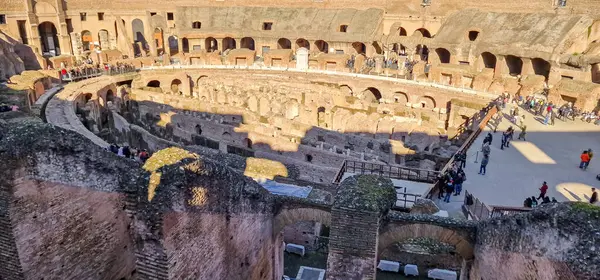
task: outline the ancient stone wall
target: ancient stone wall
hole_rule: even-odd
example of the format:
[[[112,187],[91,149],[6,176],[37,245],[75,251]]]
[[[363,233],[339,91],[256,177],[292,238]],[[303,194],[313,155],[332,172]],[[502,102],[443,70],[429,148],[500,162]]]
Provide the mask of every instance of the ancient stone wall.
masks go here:
[[[584,203],[545,204],[537,210],[530,213],[495,219],[479,223],[477,231],[477,244],[475,248],[475,260],[470,275],[471,279],[536,279],[544,280],[557,279],[598,279],[598,272],[599,258],[597,253],[599,241],[598,236],[598,220],[600,216],[600,208]]]

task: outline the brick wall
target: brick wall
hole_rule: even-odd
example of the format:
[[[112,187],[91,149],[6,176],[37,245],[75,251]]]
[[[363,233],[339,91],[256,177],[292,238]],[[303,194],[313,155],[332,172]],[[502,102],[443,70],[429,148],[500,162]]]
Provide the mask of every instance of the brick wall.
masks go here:
[[[329,252],[327,266],[327,279],[346,279],[350,280],[357,279],[369,279],[375,277],[375,270],[377,250],[379,222],[379,213],[375,212],[369,212],[341,207],[337,207],[332,210],[332,224],[330,234]]]

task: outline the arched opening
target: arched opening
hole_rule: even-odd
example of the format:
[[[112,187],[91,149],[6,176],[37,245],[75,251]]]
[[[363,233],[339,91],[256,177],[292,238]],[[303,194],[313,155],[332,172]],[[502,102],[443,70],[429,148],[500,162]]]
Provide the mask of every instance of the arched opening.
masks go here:
[[[326,122],[325,117],[326,117],[325,108],[323,107],[319,107],[317,110],[317,122],[318,126],[326,126]]]
[[[306,154],[305,157],[306,162],[307,162],[311,163],[313,159],[313,156],[309,154]]]
[[[113,103],[115,98],[114,95],[113,91],[109,89],[106,94],[106,101],[108,105],[108,101],[109,102]]]
[[[218,43],[216,39],[212,37],[209,37],[205,39],[205,49],[209,52],[217,51],[218,49]]]
[[[413,35],[414,37],[415,35],[417,36],[429,38],[432,38],[431,33],[426,29],[424,28],[420,28],[416,30],[415,31]]]
[[[241,39],[241,48],[247,48],[245,49],[255,50],[255,42],[253,38],[249,37],[245,37]]]
[[[315,46],[320,52],[327,53],[329,52],[329,47],[328,43],[322,40],[316,40],[314,44]]]
[[[172,93],[176,94],[180,94],[181,93],[180,89],[180,85],[182,84],[181,80],[177,79],[174,79],[171,84],[171,89]]]
[[[469,271],[461,271],[463,268],[463,261],[473,259],[474,251],[474,241],[466,234],[459,229],[450,228],[424,223],[402,224],[390,223],[386,227],[381,229],[378,239],[377,259],[383,260],[398,261],[406,263],[405,258],[411,259],[410,263],[418,266],[419,270],[424,269],[436,268],[456,271],[461,277]],[[378,272],[377,278],[383,278],[386,273]]]
[[[395,92],[394,95],[394,102],[400,104],[404,104],[408,103],[409,99],[407,94],[403,92]]]
[[[516,76],[521,74],[522,72],[523,61],[518,57],[511,55],[509,55],[505,57],[507,66],[509,70],[509,74],[512,76]]]
[[[202,133],[202,129],[200,125],[198,123],[195,127],[195,132],[197,135],[201,135]]]
[[[364,43],[359,42],[356,42],[352,43],[352,46],[357,53],[360,54],[365,54],[366,52],[366,47]]]
[[[153,81],[149,81],[147,84],[147,87],[151,87],[158,88],[160,87],[160,82],[157,80],[151,80]]]
[[[477,31],[469,31],[468,35],[468,39],[471,41],[475,41],[477,38],[479,34],[479,32]]]
[[[231,134],[228,132],[224,132],[222,135],[222,139],[225,140],[231,140]]]
[[[405,28],[401,27],[399,29],[399,36],[407,36],[407,32]]]
[[[484,52],[481,54],[481,58],[483,63],[483,68],[488,68],[495,69],[497,60],[496,56],[489,52]]]
[[[450,53],[447,49],[443,48],[437,48],[435,51],[439,58],[440,62],[445,64],[450,63],[451,54]]]
[[[141,49],[146,50],[148,49],[148,45],[144,35],[144,25],[142,20],[138,19],[134,19],[132,22],[132,29],[134,42],[137,43],[141,44],[141,46],[136,45],[135,50],[136,54],[141,54]]]
[[[291,49],[291,41],[289,39],[285,38],[280,38],[277,42],[277,48],[280,49]]]
[[[536,75],[540,75],[544,76],[546,80],[548,79],[550,71],[551,66],[549,62],[543,59],[539,58],[533,58],[531,61],[534,72]]]
[[[280,254],[275,257],[276,268],[276,276],[284,275],[292,278],[299,274],[299,270],[301,266],[305,266],[313,268],[325,270],[327,266],[327,262],[331,216],[330,212],[320,209],[304,207],[306,208],[285,208],[277,213],[273,222],[273,233],[276,248],[281,248]],[[316,271],[311,269],[310,271],[304,270],[303,276],[309,272],[316,274]],[[312,159],[312,155],[304,155],[307,162]]]
[[[427,46],[425,45],[417,45],[416,51],[415,54],[419,56],[422,61],[428,61],[429,50]]]
[[[383,54],[383,50],[379,44],[378,42],[374,41],[372,44],[372,45],[374,48],[376,53],[379,54]]]
[[[162,50],[164,49],[163,34],[163,33],[162,29],[158,28],[155,28],[153,35],[154,42],[157,49],[158,50]]]
[[[192,23],[192,28],[195,29],[201,29],[201,22],[197,21],[196,21]]]
[[[175,36],[172,35],[168,37],[168,42],[170,50],[170,54],[173,55],[179,52],[178,38]]]
[[[379,102],[382,97],[381,92],[377,89],[373,87],[369,87],[364,91],[363,92],[362,96],[365,101],[372,103],[379,103]]]
[[[100,47],[103,50],[107,50],[110,48],[110,44],[109,33],[107,30],[103,29],[98,32],[98,35]]]
[[[352,88],[349,87],[351,86],[345,85],[340,85],[339,87],[342,92],[346,91],[345,92],[345,94],[348,96],[353,96],[353,92]]]
[[[300,38],[296,40],[296,48],[305,48],[309,50],[310,50],[310,44],[306,39]]]
[[[222,40],[223,47],[223,51],[229,50],[232,49],[236,49],[236,43],[235,39],[234,39],[230,37],[227,37]]]
[[[245,138],[243,142],[246,148],[247,147],[248,149],[252,149],[252,140],[248,138]]]
[[[185,53],[189,53],[189,41],[186,37],[182,38],[182,52]]]
[[[82,46],[83,51],[89,51],[93,49],[93,39],[91,31],[85,30],[81,32]]]
[[[39,34],[42,44],[42,51],[44,55],[48,55],[55,56],[60,55],[60,49],[57,30],[54,24],[50,22],[44,22],[38,25],[38,30]]]
[[[436,108],[436,104],[435,99],[429,96],[425,96],[420,99],[420,101],[421,107],[425,109],[432,109]]]

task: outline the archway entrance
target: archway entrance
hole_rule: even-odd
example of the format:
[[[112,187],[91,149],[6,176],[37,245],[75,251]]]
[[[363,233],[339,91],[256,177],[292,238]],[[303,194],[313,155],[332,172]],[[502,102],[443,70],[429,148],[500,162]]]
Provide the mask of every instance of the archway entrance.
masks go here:
[[[329,229],[331,221],[331,216],[330,212],[324,210],[312,208],[298,208],[294,209],[284,209],[275,216],[273,223],[273,233],[276,244],[274,244],[275,256],[275,276],[279,278],[284,275],[296,279],[301,266],[325,270],[327,265],[327,261],[329,240]],[[310,273],[305,270],[305,273]]]
[[[38,30],[40,37],[42,45],[42,51],[44,55],[56,56],[61,54],[59,44],[57,30],[54,24],[50,22],[44,22],[38,25]]]
[[[522,72],[523,61],[518,57],[510,55],[509,55],[505,58],[507,66],[509,70],[509,74],[512,76],[516,76],[521,74]]]
[[[218,49],[218,43],[216,39],[212,37],[209,37],[205,39],[205,49],[209,52],[217,51]]]
[[[280,49],[291,49],[291,41],[289,39],[285,38],[280,38],[277,43],[277,48]]]
[[[491,53],[487,52],[483,52],[481,55],[482,65],[481,69],[486,68],[488,68],[495,69],[497,60],[496,56]]]
[[[224,37],[222,44],[223,42],[223,51],[229,50],[232,49],[236,49],[236,43],[235,39],[234,39],[230,37],[226,37],[225,39]]]
[[[413,35],[414,37],[415,35],[418,36],[427,38],[431,38],[432,37],[430,32],[426,29],[424,28],[420,28],[416,30],[415,31]]]
[[[366,47],[364,43],[358,42],[354,42],[353,44],[352,42],[352,47],[353,47],[357,54],[365,54],[366,52]]]
[[[549,75],[551,66],[549,62],[543,59],[539,58],[535,58],[531,60],[533,69],[535,74],[537,75],[541,75],[545,77],[545,80],[548,80]]]
[[[321,52],[328,53],[329,49],[329,47],[328,43],[322,40],[316,40],[314,44],[317,49]]]
[[[422,61],[428,61],[429,50],[427,46],[425,45],[417,45],[416,52],[415,54],[419,56]]]
[[[136,46],[134,49],[136,53],[137,54],[141,54],[141,50],[148,50],[149,47],[144,34],[144,25],[141,19],[135,19],[132,21],[132,25],[133,39]]]
[[[363,99],[368,102],[373,103],[379,103],[379,102],[382,97],[381,92],[377,89],[373,87],[370,87],[363,91],[362,95],[362,99]]]
[[[296,48],[307,48],[305,49],[310,50],[310,44],[307,40],[303,38],[300,38],[296,40]]]
[[[169,36],[168,38],[168,42],[170,51],[170,55],[173,55],[179,53],[179,49],[178,38],[175,36]]]
[[[247,48],[245,49],[255,50],[255,42],[253,38],[249,37],[245,37],[241,39],[241,48]]]
[[[451,54],[450,53],[447,49],[442,48],[438,48],[435,50],[439,58],[440,63],[445,64],[450,63]]]
[[[185,53],[189,53],[189,40],[186,38],[182,38],[182,52]]]
[[[155,28],[153,37],[154,39],[155,45],[157,49],[157,50],[160,54],[160,51],[164,51],[163,33],[162,29],[158,28]]]
[[[83,31],[82,32],[81,38],[82,40],[82,47],[84,51],[88,51],[93,50],[93,39],[91,31],[85,30]]]

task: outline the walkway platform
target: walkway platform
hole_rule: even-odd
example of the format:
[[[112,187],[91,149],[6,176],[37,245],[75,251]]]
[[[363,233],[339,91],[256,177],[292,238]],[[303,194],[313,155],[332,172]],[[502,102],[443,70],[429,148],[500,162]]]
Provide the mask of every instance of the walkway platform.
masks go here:
[[[549,188],[547,195],[555,198],[559,201],[588,201],[591,195],[591,187],[600,187],[600,181],[596,180],[596,175],[600,174],[600,126],[583,122],[579,120],[564,122],[556,119],[554,126],[543,124],[543,118],[534,116],[519,107],[520,115],[525,115],[525,122],[527,129],[526,141],[517,140],[520,129],[505,117],[498,127],[497,132],[493,133],[493,120],[488,126],[478,137],[468,151],[468,156],[466,168],[467,180],[462,187],[488,205],[521,206],[526,197],[539,196],[539,189],[545,180],[548,184]],[[477,153],[482,147],[483,140],[490,131],[493,136],[490,158],[486,175],[478,175],[482,154],[476,160]],[[587,172],[578,168],[580,154],[584,150],[590,148],[597,154],[591,162]],[[452,212],[459,211],[464,199],[464,193],[459,197],[453,196],[450,203],[438,202],[442,209]],[[506,130],[511,124],[516,130],[514,138],[509,148],[500,149],[502,132]],[[511,109],[508,105],[503,112],[506,117]]]

